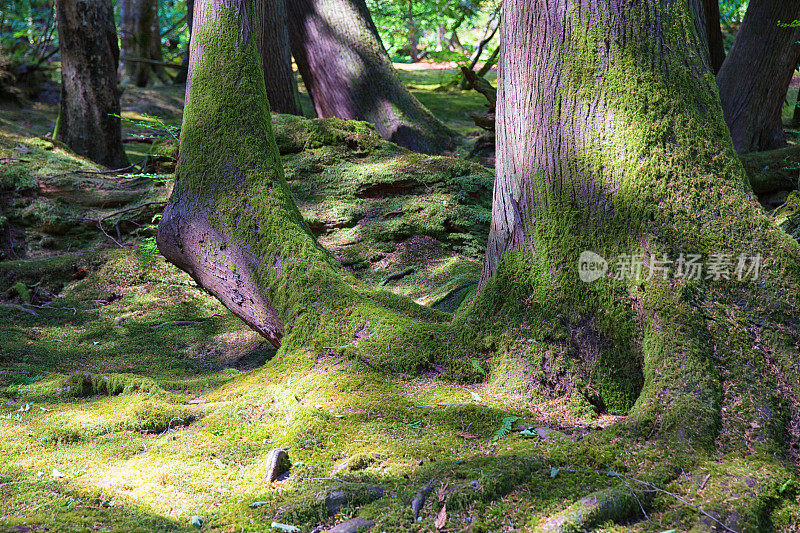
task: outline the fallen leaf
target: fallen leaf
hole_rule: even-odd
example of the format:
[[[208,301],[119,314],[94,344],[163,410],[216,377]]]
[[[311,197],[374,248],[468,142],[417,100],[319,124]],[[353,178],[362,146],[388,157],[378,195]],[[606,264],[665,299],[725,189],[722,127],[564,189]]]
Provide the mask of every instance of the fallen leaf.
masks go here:
[[[249,504],[250,509],[251,508],[257,508],[268,504],[270,502],[264,501],[256,501]]]
[[[456,431],[456,434],[466,439],[474,439],[479,438],[478,436],[469,432],[463,431]]]
[[[270,526],[271,528],[275,529],[279,529],[288,533],[295,533],[300,531],[300,528],[296,526],[279,523],[273,521]]]
[[[447,521],[447,515],[446,504],[442,506],[442,507],[435,520],[434,524],[437,530],[444,529]]]

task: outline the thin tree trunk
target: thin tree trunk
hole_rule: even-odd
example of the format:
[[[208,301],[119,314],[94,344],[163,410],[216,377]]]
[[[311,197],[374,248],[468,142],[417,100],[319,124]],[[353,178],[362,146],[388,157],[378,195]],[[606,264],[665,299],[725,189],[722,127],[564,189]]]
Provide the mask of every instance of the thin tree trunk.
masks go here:
[[[795,98],[795,104],[794,108],[793,113],[792,123],[795,127],[800,126],[800,87]]]
[[[163,58],[160,42],[160,30],[158,20],[158,6],[156,0],[121,0],[120,5],[120,47],[121,51],[120,72],[120,79],[123,84],[134,84],[140,87],[148,85],[155,70],[152,64],[136,61],[127,61],[126,58],[139,58],[159,61]],[[158,43],[156,47],[154,40]]]
[[[148,48],[148,58],[157,61],[163,61],[163,49],[161,39],[161,35],[160,20],[158,10],[158,0],[154,0],[151,7],[152,11],[150,19],[150,26],[149,30],[150,40]],[[166,69],[161,65],[155,63],[150,65],[153,73],[163,84],[169,84],[173,81],[166,72]]]
[[[706,35],[708,42],[711,64],[714,73],[717,74],[721,68],[726,57],[721,27],[721,20],[719,4],[719,0],[704,0],[705,8],[707,33]]]
[[[440,24],[437,29],[437,51],[444,51],[450,47],[446,43],[447,39],[446,38],[447,26],[444,24]]]
[[[777,468],[784,468],[768,446],[787,450],[780,405],[800,406],[796,371],[791,370],[800,332],[800,247],[771,223],[753,196],[731,142],[710,70],[687,2],[580,0],[556,2],[505,0],[497,116],[497,167],[491,228],[481,289],[470,312],[489,331],[509,332],[519,324],[520,334],[501,344],[492,364],[532,373],[531,380],[613,412],[630,411],[629,426],[644,442],[655,433],[720,454],[750,449]],[[735,277],[736,258],[748,258],[770,256],[757,279]],[[701,257],[707,266],[699,279],[681,278],[680,255]],[[730,261],[725,277],[708,277],[716,253]],[[785,333],[761,350],[753,340],[785,327]],[[792,384],[777,398],[774,383],[786,371]],[[723,520],[736,513],[728,506],[718,510]],[[593,529],[581,523],[574,530]]]
[[[257,22],[260,26],[257,36],[257,43],[261,54],[266,86],[267,95],[271,110],[278,113],[301,115],[298,100],[298,94],[296,78],[292,69],[287,14],[284,0],[256,0]]]
[[[457,135],[438,120],[414,97],[400,81],[381,42],[364,0],[293,0],[287,4],[292,51],[319,117],[336,117],[346,119],[365,120],[374,124],[382,137],[415,151],[426,153],[439,153],[452,149]]]
[[[109,0],[56,0],[55,4],[59,36],[62,68],[60,111],[53,137],[69,146],[74,151],[108,167],[119,168],[128,164],[121,140],[119,91],[117,84],[117,71],[119,52],[112,8]]]
[[[406,0],[407,9],[406,18],[406,26],[408,34],[408,42],[410,62],[414,63],[419,61],[419,27],[414,19],[413,0]]]
[[[800,2],[779,0],[752,0],[730,51],[717,76],[717,80],[726,122],[729,126],[735,148],[740,153],[769,150],[787,146],[782,121],[782,108],[793,73],[800,58],[800,28],[791,22],[800,19]]]
[[[706,43],[706,49],[708,62],[710,67],[715,74],[718,73],[725,59],[725,55],[720,20],[720,14],[718,0],[689,0],[690,6],[694,12],[696,28],[702,42]]]
[[[190,52],[191,39],[193,22],[194,0],[186,0],[187,14],[187,23],[189,31],[189,42],[187,42],[186,48],[183,56],[182,65],[186,68],[179,72],[177,76],[173,79],[175,83],[184,83],[187,81]]]

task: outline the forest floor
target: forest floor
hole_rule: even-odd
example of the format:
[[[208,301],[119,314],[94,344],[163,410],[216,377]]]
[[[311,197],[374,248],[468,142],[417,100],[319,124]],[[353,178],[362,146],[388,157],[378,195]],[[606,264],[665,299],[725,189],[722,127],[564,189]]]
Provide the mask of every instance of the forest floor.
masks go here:
[[[157,144],[127,143],[131,162],[148,157],[148,172],[107,174],[44,137],[55,121],[55,106],[3,107],[0,117],[0,222],[10,239],[0,275],[0,531],[270,531],[317,531],[357,516],[376,521],[378,531],[438,530],[503,531],[532,529],[585,495],[619,484],[618,473],[641,473],[662,460],[654,451],[594,438],[622,419],[574,405],[569,398],[544,398],[536,391],[510,390],[481,353],[470,362],[485,379],[478,384],[460,384],[439,367],[419,376],[395,375],[331,352],[282,357],[187,276],[162,260],[153,247],[153,225],[171,188],[174,142],[168,133],[181,122],[181,88],[126,89],[122,106],[126,137],[154,131],[165,138]],[[437,309],[445,320],[478,280],[490,215],[493,172],[461,159],[415,155],[379,139],[370,127],[337,121],[314,121],[276,115],[274,123],[289,182],[298,205],[320,242],[360,279],[375,288],[395,292]],[[622,525],[606,523],[599,531],[687,530],[700,518],[696,506],[746,496],[749,465],[746,457],[724,471],[687,457],[683,473],[661,489],[649,513]],[[468,92],[435,90],[453,74],[436,69],[400,72],[420,100],[460,133],[478,132],[466,114],[483,106],[482,97]],[[799,527],[800,499],[767,500],[760,504],[764,524]],[[292,469],[277,481],[264,480],[271,450],[288,449]],[[729,494],[709,494],[711,477],[728,479]]]

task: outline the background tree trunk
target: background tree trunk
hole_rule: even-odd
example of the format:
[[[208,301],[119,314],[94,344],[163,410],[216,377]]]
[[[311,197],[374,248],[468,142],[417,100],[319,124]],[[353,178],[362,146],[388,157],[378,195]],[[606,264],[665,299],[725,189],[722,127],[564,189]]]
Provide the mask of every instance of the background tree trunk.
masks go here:
[[[800,28],[790,24],[800,18],[800,2],[779,0],[752,0],[730,51],[717,77],[724,115],[730,130],[736,150],[741,153],[774,149],[786,146],[782,120],[782,108],[792,76],[800,58]]]
[[[406,26],[408,34],[408,42],[410,62],[414,63],[419,61],[420,57],[419,48],[419,28],[417,22],[415,21],[413,0],[406,0],[407,11],[406,14]]]
[[[194,0],[186,0],[187,14],[187,23],[189,30],[189,42],[187,42],[186,49],[183,57],[182,64],[185,68],[185,70],[181,70],[174,79],[175,83],[184,83],[187,81],[190,52],[191,39],[193,22]]]
[[[709,56],[709,64],[714,74],[718,73],[725,59],[725,53],[720,21],[720,13],[718,0],[689,0],[690,5],[694,11],[696,18],[696,27],[702,41],[706,42]]]
[[[293,70],[289,40],[288,23],[285,0],[256,0],[255,9],[258,14],[257,21],[260,27],[256,34],[258,46],[261,54],[268,100],[272,111],[285,114],[302,115],[299,106],[297,84]]]
[[[485,330],[508,332],[518,323],[520,335],[498,347],[493,365],[529,374],[531,380],[616,413],[630,409],[629,426],[643,440],[656,433],[720,454],[758,448],[765,442],[787,450],[780,404],[798,407],[796,385],[778,401],[774,385],[784,371],[795,384],[798,372],[791,369],[797,353],[800,247],[770,222],[745,183],[744,171],[731,145],[711,72],[687,0],[668,3],[655,0],[609,2],[605,0],[547,2],[505,1],[497,115],[497,165],[492,222],[482,282],[483,287],[469,312],[487,322]],[[675,265],[666,264],[668,275],[645,276],[662,258],[718,254],[771,257],[756,281],[678,280]],[[638,257],[645,275],[615,278],[602,269],[598,278],[588,283],[579,276],[579,257],[590,250],[613,264]],[[789,329],[765,351],[754,348],[753,339],[783,327]],[[736,515],[726,503],[722,516]]]
[[[318,116],[363,120],[373,123],[384,138],[415,151],[426,153],[440,153],[453,148],[456,134],[441,123],[415,98],[400,81],[381,42],[364,0],[293,0],[287,4],[292,51],[307,89],[312,99]]]
[[[120,0],[120,46],[121,50],[120,73],[120,79],[123,84],[134,84],[140,87],[146,86],[151,80],[152,74],[158,74],[157,67],[152,64],[135,60],[142,59],[161,61],[163,57],[161,48],[157,0]],[[163,67],[160,72],[163,76]]]
[[[74,151],[108,167],[119,168],[128,164],[121,140],[119,91],[117,85],[117,71],[119,52],[112,8],[109,0],[57,0],[55,4],[60,46],[62,70],[60,111],[53,137],[69,146]]]

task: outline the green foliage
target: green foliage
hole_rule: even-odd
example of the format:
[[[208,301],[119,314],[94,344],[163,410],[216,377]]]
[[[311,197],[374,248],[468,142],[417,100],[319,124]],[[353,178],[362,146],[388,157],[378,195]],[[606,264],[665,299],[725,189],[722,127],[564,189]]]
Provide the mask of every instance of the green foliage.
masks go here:
[[[745,14],[750,0],[719,0],[721,23],[724,25],[737,24],[741,22]]]
[[[154,131],[150,138],[160,138],[168,136],[177,142],[180,138],[180,127],[174,125],[168,124],[160,117],[142,113],[142,119],[134,119],[115,114],[113,116],[120,118],[121,122],[130,124],[134,126]]]
[[[416,34],[421,50],[428,51],[430,59],[442,61],[463,61],[467,59],[461,50],[437,50],[439,30],[443,28],[445,40],[449,40],[453,32],[457,32],[467,52],[473,53],[473,41],[479,38],[485,26],[486,13],[494,11],[498,4],[498,0],[388,0],[366,0],[383,42],[393,59],[399,61],[407,60],[409,53],[409,36]]]
[[[53,6],[52,2],[47,0],[0,0],[0,55],[5,56],[15,64],[36,61],[44,55],[55,44],[57,39]]]
[[[510,433],[511,433],[514,423],[518,421],[522,417],[516,416],[506,416],[502,421],[500,426],[493,434],[490,440],[496,442]]]

